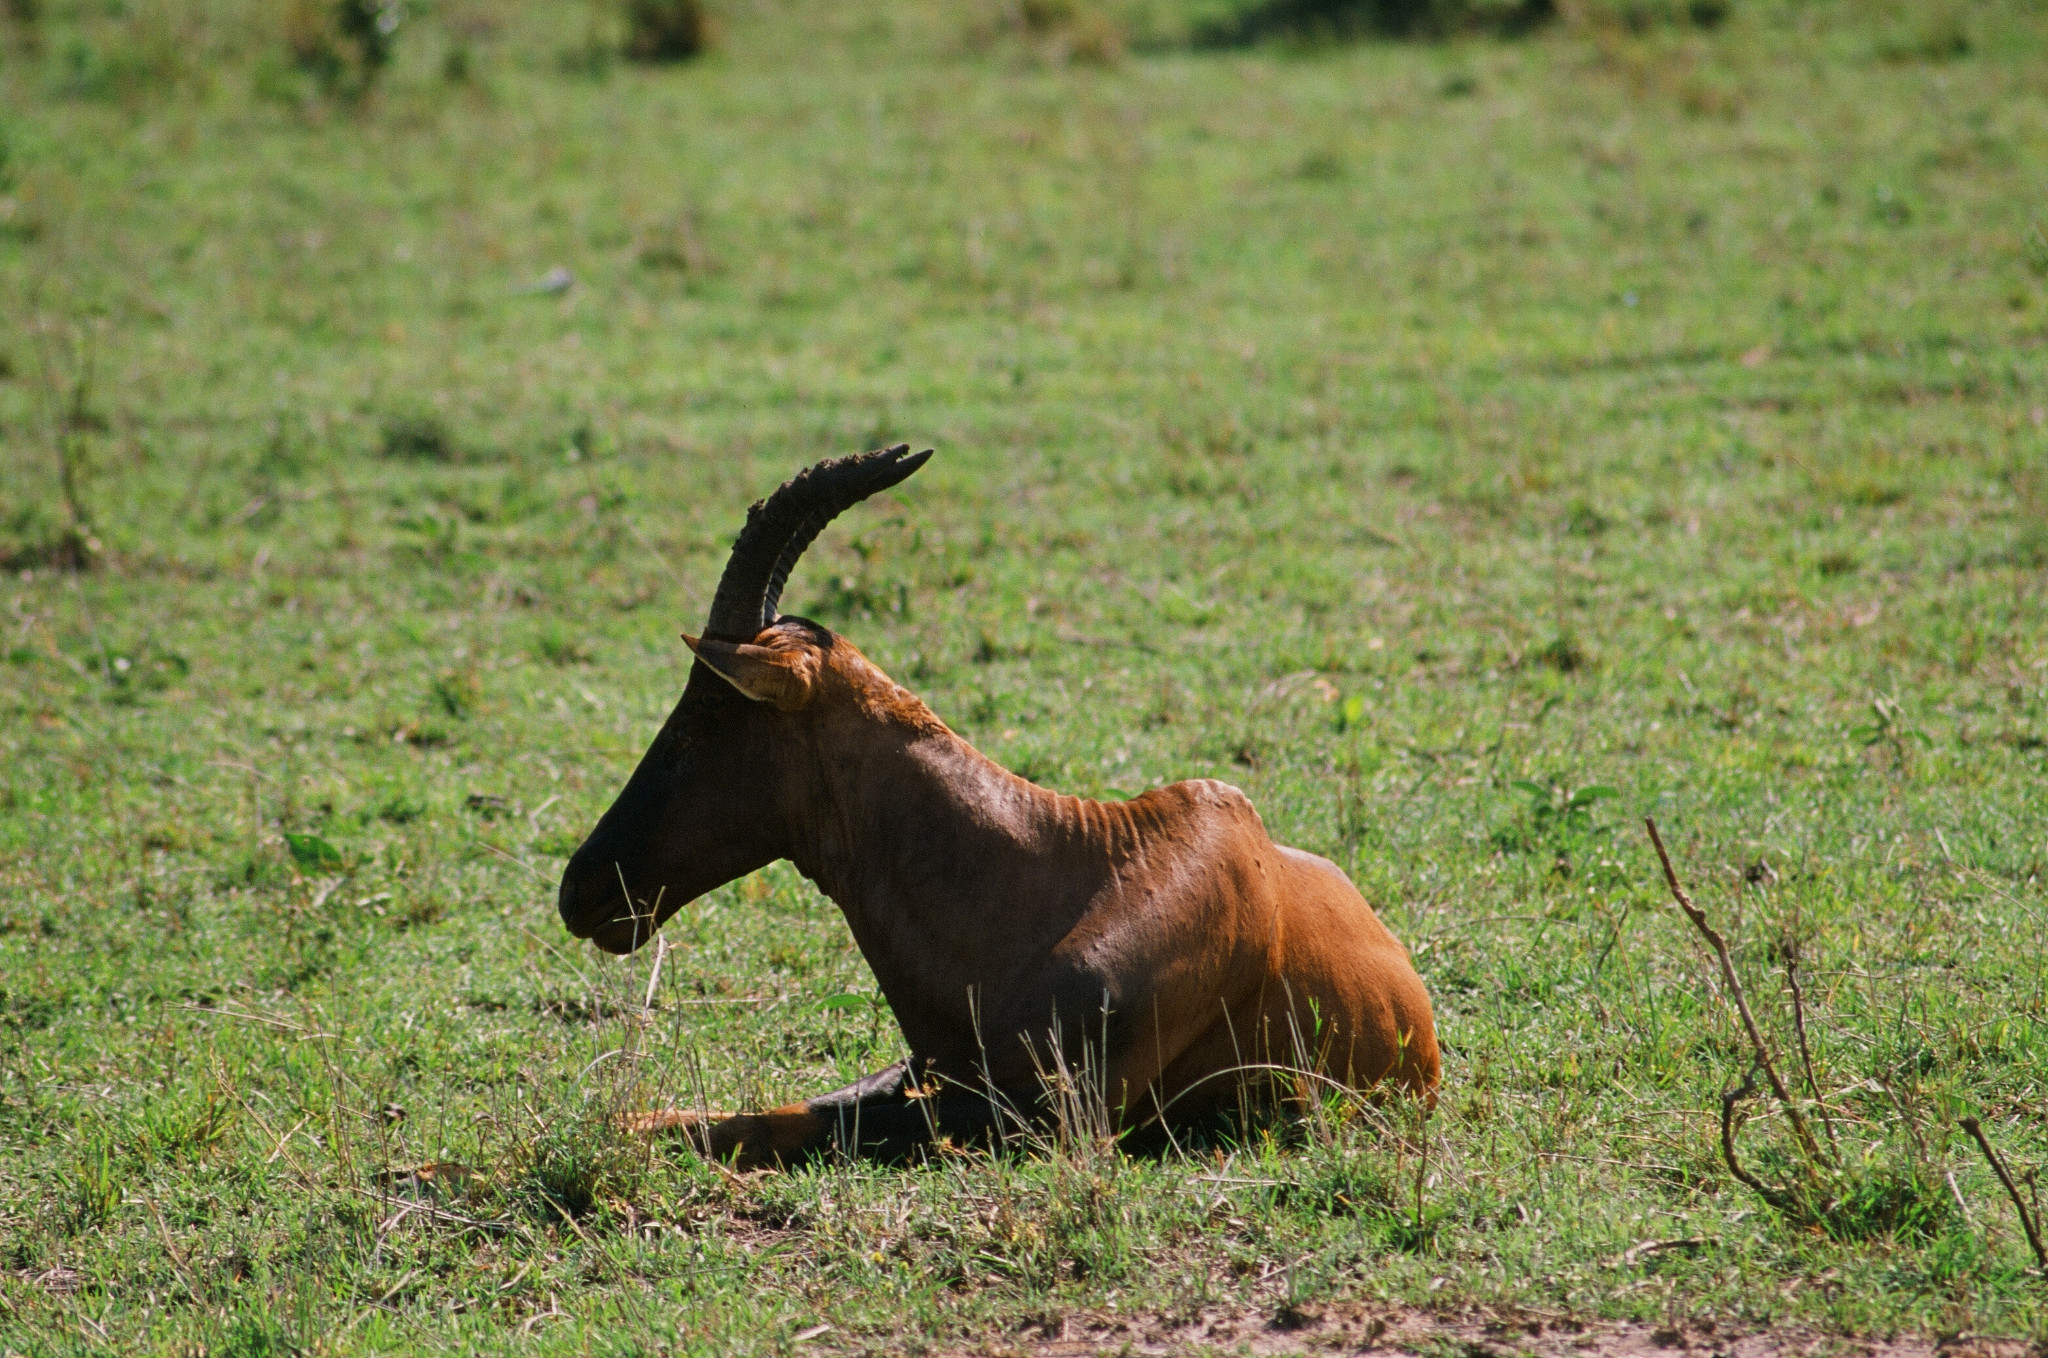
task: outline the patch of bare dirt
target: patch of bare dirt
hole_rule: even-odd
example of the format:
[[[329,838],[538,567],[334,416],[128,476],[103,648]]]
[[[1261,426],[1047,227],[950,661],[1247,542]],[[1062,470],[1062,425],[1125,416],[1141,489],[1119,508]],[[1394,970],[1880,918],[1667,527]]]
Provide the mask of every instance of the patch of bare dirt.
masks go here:
[[[1677,1326],[1630,1322],[1588,1321],[1524,1312],[1443,1314],[1358,1303],[1336,1303],[1280,1312],[1217,1308],[1188,1319],[1124,1317],[1098,1312],[1073,1313],[1009,1337],[987,1340],[953,1352],[960,1358],[1077,1358],[1202,1354],[1255,1355],[1375,1355],[1426,1354],[1438,1358],[2048,1358],[2048,1348],[2023,1341],[1965,1336],[1945,1339],[1917,1336],[1856,1338],[1801,1328],[1736,1331],[1703,1319]]]

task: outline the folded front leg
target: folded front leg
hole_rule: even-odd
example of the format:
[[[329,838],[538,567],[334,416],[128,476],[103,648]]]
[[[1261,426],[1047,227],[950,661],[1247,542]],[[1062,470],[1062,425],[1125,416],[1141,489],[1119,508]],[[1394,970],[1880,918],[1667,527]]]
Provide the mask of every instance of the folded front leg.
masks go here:
[[[830,1152],[876,1161],[899,1162],[940,1140],[963,1144],[985,1141],[1002,1130],[1007,1102],[953,1086],[919,1085],[906,1060],[840,1089],[805,1101],[753,1114],[721,1115],[662,1109],[635,1116],[627,1125],[634,1132],[679,1131],[700,1153],[741,1170],[798,1163]]]

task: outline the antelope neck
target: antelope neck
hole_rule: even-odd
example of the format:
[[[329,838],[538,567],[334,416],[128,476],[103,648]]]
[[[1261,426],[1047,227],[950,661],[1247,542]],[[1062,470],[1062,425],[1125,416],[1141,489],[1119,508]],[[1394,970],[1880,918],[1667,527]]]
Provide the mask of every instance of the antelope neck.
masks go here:
[[[903,999],[934,981],[948,989],[993,982],[1004,973],[1044,956],[1070,929],[1099,891],[1139,850],[1133,818],[1123,806],[1054,795],[1003,769],[935,720],[929,724],[865,723],[857,748],[817,749],[808,758],[815,777],[790,823],[796,828],[790,861],[840,907],[866,959],[903,1019]]]

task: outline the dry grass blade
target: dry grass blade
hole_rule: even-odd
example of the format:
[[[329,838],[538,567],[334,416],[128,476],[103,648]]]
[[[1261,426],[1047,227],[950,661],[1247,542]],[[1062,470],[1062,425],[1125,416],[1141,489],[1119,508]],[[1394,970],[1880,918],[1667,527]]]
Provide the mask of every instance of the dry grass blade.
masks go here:
[[[408,1215],[416,1215],[473,1230],[491,1233],[515,1233],[518,1229],[516,1223],[504,1220],[484,1220],[449,1211],[427,1203],[399,1198],[358,1186],[353,1191],[384,1206],[405,1211]]]

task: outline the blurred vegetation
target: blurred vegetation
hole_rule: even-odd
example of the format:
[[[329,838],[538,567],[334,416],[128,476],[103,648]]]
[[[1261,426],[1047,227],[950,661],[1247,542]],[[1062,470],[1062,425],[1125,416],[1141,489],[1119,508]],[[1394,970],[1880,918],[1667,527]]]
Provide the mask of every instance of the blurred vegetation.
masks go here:
[[[697,0],[626,0],[626,54],[636,60],[648,62],[676,62],[699,55],[708,45],[707,19],[702,4]]]

